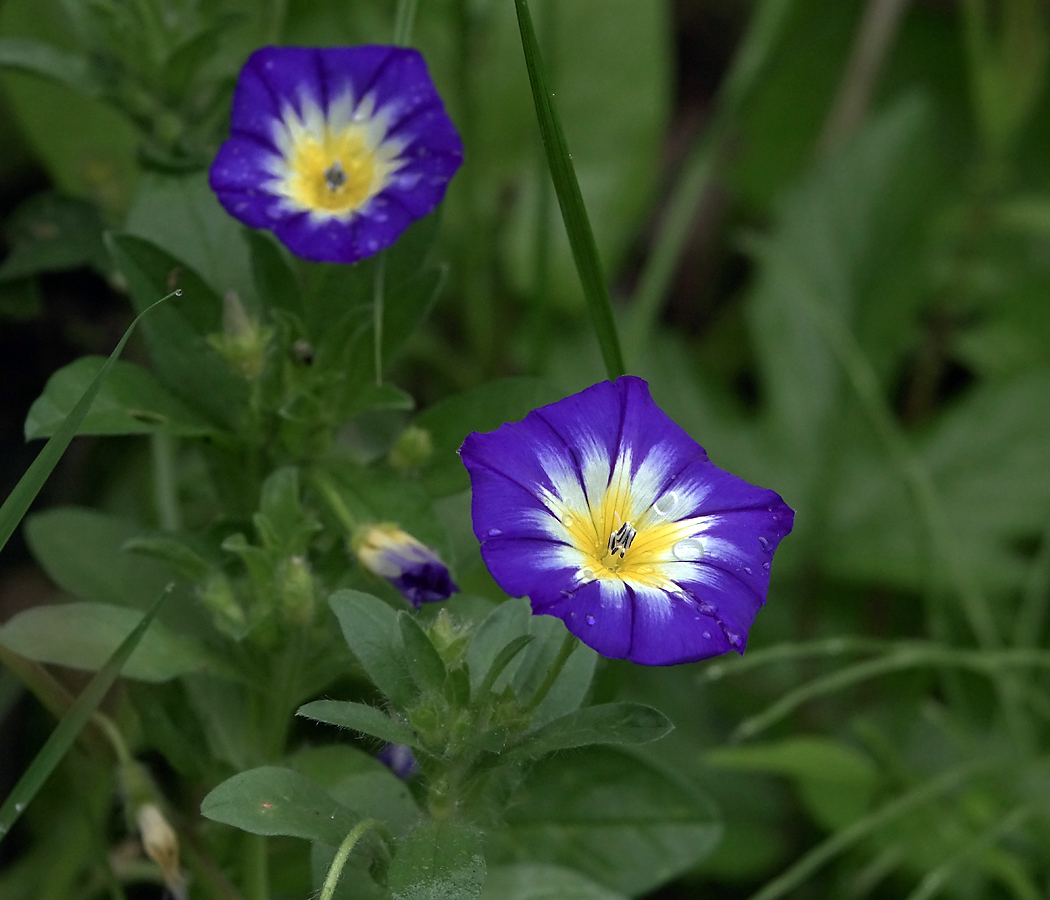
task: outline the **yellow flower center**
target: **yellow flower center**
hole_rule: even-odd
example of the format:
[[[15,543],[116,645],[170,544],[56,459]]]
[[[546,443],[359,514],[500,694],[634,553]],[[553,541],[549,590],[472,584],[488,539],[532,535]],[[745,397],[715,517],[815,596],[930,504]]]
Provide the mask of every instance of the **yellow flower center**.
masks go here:
[[[662,499],[630,520],[626,517],[634,506],[629,487],[614,479],[598,503],[591,504],[586,515],[578,515],[567,508],[560,518],[574,548],[584,556],[584,565],[580,573],[583,580],[618,579],[667,590],[675,587],[664,574],[662,563],[696,561],[703,557],[703,545],[691,535],[695,528],[695,521],[672,521],[668,515],[673,512]]]
[[[294,144],[288,162],[287,195],[297,204],[307,209],[338,214],[356,211],[380,190],[393,167],[369,147],[362,129],[349,126],[336,133],[326,125],[320,140],[308,131],[300,134]]]

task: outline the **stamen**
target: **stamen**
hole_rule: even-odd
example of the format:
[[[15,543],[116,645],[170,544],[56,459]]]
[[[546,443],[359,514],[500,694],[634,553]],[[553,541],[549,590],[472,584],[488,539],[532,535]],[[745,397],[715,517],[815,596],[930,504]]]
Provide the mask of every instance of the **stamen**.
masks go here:
[[[346,183],[348,177],[340,161],[336,160],[323,173],[327,187],[334,193]]]
[[[630,522],[623,522],[619,529],[612,533],[609,539],[608,546],[608,552],[611,554],[619,553],[620,558],[623,559],[628,548],[629,549],[637,533],[636,529],[631,526]]]

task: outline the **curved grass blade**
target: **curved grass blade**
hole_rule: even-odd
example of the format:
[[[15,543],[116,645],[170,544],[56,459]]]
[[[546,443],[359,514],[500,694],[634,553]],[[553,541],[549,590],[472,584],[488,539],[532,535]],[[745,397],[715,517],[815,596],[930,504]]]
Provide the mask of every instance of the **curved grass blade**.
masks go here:
[[[0,841],[5,836],[70,748],[119,674],[123,666],[139,643],[160,607],[173,589],[170,584],[158,597],[135,628],[114,652],[77,699],[15,786],[0,809]]]
[[[595,241],[558,113],[554,106],[527,0],[514,0],[534,103],[549,167],[576,265],[609,378],[613,379],[625,373],[622,351]]]
[[[152,310],[172,296],[181,296],[181,290],[176,290],[154,303],[135,318],[107,360],[80,399],[48,441],[0,508],[0,551],[14,532],[80,427],[102,385],[113,368],[131,334],[140,320]]]

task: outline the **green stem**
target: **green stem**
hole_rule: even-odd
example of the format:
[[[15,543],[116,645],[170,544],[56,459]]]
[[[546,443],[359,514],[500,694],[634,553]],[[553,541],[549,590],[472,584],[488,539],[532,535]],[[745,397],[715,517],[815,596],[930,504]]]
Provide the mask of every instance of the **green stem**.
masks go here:
[[[161,433],[151,435],[150,443],[152,462],[154,495],[158,519],[161,529],[168,532],[179,532],[182,527],[182,518],[177,496],[176,457],[174,439],[169,435]]]
[[[418,0],[398,0],[393,42],[397,46],[408,46],[411,41],[411,36],[418,5]]]
[[[338,490],[329,478],[324,474],[318,471],[311,472],[310,480],[313,486],[328,505],[330,510],[342,524],[348,534],[353,535],[360,525],[350,511]]]
[[[579,639],[570,632],[566,632],[562,645],[557,656],[548,669],[544,679],[529,703],[528,710],[532,711],[536,710],[549,693],[570,657],[579,644]]]
[[[332,900],[343,869],[350,854],[361,837],[371,829],[376,829],[380,827],[380,823],[373,819],[366,819],[356,825],[347,835],[340,846],[329,868],[320,896],[320,900]]]
[[[264,836],[252,834],[245,834],[242,859],[242,870],[245,900],[269,900],[269,889],[267,843]]]
[[[383,382],[383,357],[382,352],[385,291],[385,253],[380,253],[376,259],[373,289],[373,326],[375,382],[377,386],[381,386]]]
[[[545,154],[541,145],[536,154],[537,205],[533,267],[534,273],[531,318],[532,367],[534,374],[539,375],[544,371],[550,345],[550,305],[548,299],[550,283],[551,240],[552,232],[549,224],[552,195],[552,187]],[[557,4],[552,0],[548,0],[543,4],[542,27],[542,47],[550,64],[548,70],[549,80],[552,87],[556,84],[555,62],[557,55],[555,44]]]
[[[1048,603],[1050,605],[1050,520],[1045,527],[1038,556],[1031,566],[1023,600],[1015,622],[1013,641],[1014,645],[1020,647],[1033,647],[1041,645],[1041,636],[1046,624]]]
[[[272,0],[272,5],[269,18],[268,43],[274,44],[279,43],[283,30],[286,16],[287,0]]]
[[[556,109],[529,10],[527,0],[515,0],[519,29],[536,112],[543,143],[570,244],[608,376],[612,381],[626,372],[619,338],[593,232],[580,189],[560,119]]]

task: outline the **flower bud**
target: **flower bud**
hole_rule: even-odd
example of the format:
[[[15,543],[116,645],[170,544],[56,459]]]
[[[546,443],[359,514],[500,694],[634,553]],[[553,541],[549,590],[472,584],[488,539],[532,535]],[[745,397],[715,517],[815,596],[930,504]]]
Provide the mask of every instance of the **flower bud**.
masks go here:
[[[351,548],[364,568],[389,581],[417,610],[424,602],[443,601],[460,589],[452,580],[448,569],[435,552],[393,524],[374,524],[359,529],[351,541]]]
[[[389,743],[377,754],[376,758],[391,770],[400,780],[408,780],[418,772],[419,766],[412,749],[408,745]]]
[[[405,472],[422,467],[433,453],[433,442],[430,432],[426,429],[416,426],[411,426],[404,430],[389,453],[388,460],[392,468],[398,471]]]
[[[200,592],[201,601],[212,614],[217,628],[230,636],[239,637],[243,635],[247,625],[246,616],[236,597],[229,579],[221,573],[217,573],[206,582]]]
[[[314,611],[314,584],[308,564],[303,556],[294,556],[286,561],[282,569],[281,597],[285,614],[293,622],[306,626],[312,619]]]
[[[263,370],[267,348],[273,335],[272,329],[264,328],[248,314],[236,292],[228,290],[223,299],[223,333],[208,336],[208,342],[242,378],[249,382],[258,379]]]
[[[177,836],[157,805],[150,802],[139,807],[137,815],[137,824],[141,837],[144,851],[159,867],[165,883],[173,895],[177,897],[185,896],[185,887],[179,864],[179,848]]]

